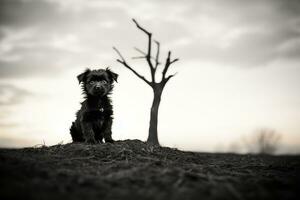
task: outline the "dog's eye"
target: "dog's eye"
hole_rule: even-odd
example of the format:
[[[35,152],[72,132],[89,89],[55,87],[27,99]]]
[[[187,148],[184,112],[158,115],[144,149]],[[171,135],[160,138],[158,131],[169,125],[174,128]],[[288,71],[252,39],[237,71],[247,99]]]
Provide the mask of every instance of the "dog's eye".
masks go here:
[[[107,81],[106,80],[102,80],[103,85],[104,84],[107,84]]]
[[[92,85],[96,82],[93,81],[88,82]]]

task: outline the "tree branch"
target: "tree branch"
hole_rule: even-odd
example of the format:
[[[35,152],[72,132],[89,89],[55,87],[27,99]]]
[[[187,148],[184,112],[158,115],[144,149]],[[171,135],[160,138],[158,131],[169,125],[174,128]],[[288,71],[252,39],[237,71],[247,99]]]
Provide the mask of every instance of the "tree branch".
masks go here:
[[[119,50],[115,47],[113,47],[113,48],[117,53],[122,60],[122,61],[126,63],[125,59],[124,58],[121,54]]]
[[[143,56],[134,56],[136,57],[132,57],[132,59],[145,59],[147,57]]]
[[[137,21],[134,19],[132,19],[135,24],[137,27],[139,29],[145,33],[146,35],[147,33],[148,39],[148,51],[146,55],[146,59],[150,68],[152,80],[153,83],[155,83],[155,71],[153,65],[151,61],[151,56],[152,58],[151,54],[152,42],[152,33],[151,33],[139,25]],[[143,51],[138,51],[141,52]]]
[[[180,59],[177,58],[175,59],[174,60],[169,63],[172,64],[178,61]]]
[[[147,55],[145,52],[136,47],[134,47],[134,49],[145,56]]]
[[[135,24],[136,24],[137,28],[141,30],[148,35],[148,51],[147,55],[150,62],[152,61],[150,61],[151,53],[152,39],[151,40],[152,36],[152,33],[151,33],[139,25],[137,21],[134,19],[132,19]],[[151,64],[152,66],[152,63]]]
[[[157,45],[157,52],[155,60],[155,66],[154,69],[155,67],[155,71],[160,63],[159,60],[160,47],[160,43],[158,41],[154,40],[154,41]]]
[[[147,58],[147,53],[146,53],[138,48],[136,47],[134,47],[135,50],[145,56],[144,57],[146,60]],[[156,59],[152,56],[151,55],[151,59],[155,60]]]
[[[170,63],[171,51],[168,51],[168,55],[166,61],[165,66],[162,73],[162,79],[164,79],[170,65]]]
[[[152,86],[150,82],[144,77],[142,76],[138,73],[132,68],[128,65],[126,61],[120,52],[116,47],[113,47],[113,48],[117,53],[121,59],[122,60],[118,59],[117,60],[118,62],[124,65],[127,69],[131,70],[134,74],[145,82],[149,85]]]
[[[173,77],[177,74],[177,72],[174,74],[170,75],[166,78],[165,79],[165,83],[166,83]]]
[[[168,55],[166,61],[165,66],[162,73],[162,80],[166,79],[170,80],[169,79],[175,75],[176,74],[170,76],[166,78],[166,74],[171,64],[172,64],[178,61],[179,59],[177,58],[171,61],[171,51],[168,51]]]
[[[138,28],[144,32],[148,35],[151,35],[151,33],[143,28],[143,27],[140,26],[137,21],[133,18],[132,21],[136,24],[137,28]]]
[[[155,58],[151,56],[152,44],[152,33],[146,30],[145,28],[141,27],[135,19],[132,19],[132,20],[138,28],[148,36],[148,49],[147,53],[141,50],[136,47],[134,47],[135,50],[142,54],[142,56],[136,56],[131,58],[134,59],[146,59],[150,69],[152,81],[149,81],[143,76],[138,73],[132,68],[128,65],[126,61],[119,51],[119,50],[114,47],[113,48],[117,53],[121,59],[117,59],[117,61],[133,72],[133,73],[152,87],[154,87],[155,83],[155,76],[158,66],[161,64],[159,60],[160,48],[160,44],[158,41],[154,40],[155,44],[156,42],[157,49]],[[166,59],[165,65],[162,72],[162,78],[160,82],[158,83],[166,84],[172,77],[176,75],[177,74],[170,75],[166,77],[167,72],[171,64],[176,63],[179,59],[177,58],[172,60],[171,57],[171,51],[168,51],[168,55]],[[153,64],[151,60],[151,59],[153,59]]]

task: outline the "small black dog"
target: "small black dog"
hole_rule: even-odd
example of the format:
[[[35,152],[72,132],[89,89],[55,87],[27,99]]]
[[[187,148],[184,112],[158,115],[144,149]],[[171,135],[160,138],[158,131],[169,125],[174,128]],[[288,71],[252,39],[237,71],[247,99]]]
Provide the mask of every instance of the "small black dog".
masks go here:
[[[77,113],[75,122],[73,122],[70,129],[70,133],[72,137],[73,142],[101,143],[104,137],[105,142],[113,143],[114,141],[111,136],[112,117],[113,113],[111,102],[110,98],[108,96],[111,92],[113,88],[113,82],[116,81],[117,83],[118,74],[114,73],[108,68],[104,69],[93,70],[87,69],[81,74],[77,76],[79,83],[83,83],[82,86],[83,92],[85,95],[85,100],[81,104],[81,109]]]

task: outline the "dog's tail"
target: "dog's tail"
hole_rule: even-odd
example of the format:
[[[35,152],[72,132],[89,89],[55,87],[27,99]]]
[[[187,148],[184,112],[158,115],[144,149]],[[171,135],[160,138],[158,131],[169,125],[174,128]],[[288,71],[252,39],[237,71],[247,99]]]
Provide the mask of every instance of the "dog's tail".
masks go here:
[[[75,122],[72,122],[72,124],[70,128],[70,132],[73,142],[83,142],[84,140],[78,129],[76,127]]]

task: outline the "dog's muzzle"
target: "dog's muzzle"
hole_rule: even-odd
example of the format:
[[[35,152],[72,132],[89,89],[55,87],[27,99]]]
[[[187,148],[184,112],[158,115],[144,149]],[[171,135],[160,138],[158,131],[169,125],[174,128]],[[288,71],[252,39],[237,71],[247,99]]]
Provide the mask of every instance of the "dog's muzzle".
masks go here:
[[[101,89],[102,86],[101,83],[97,82],[95,85],[95,89]]]
[[[102,83],[96,83],[96,85],[94,87],[95,91],[100,92],[104,92],[105,90],[105,88],[100,84]]]
[[[107,91],[107,88],[104,86],[100,84],[96,84],[98,85],[95,85],[93,89],[95,91],[93,93],[97,95],[106,95]]]
[[[100,91],[104,89],[100,86],[95,86],[95,90]]]

